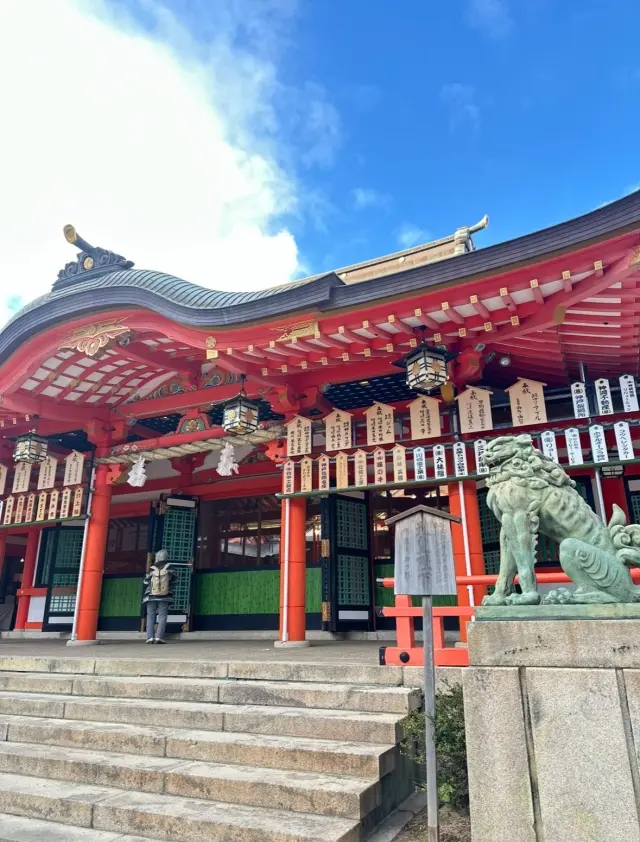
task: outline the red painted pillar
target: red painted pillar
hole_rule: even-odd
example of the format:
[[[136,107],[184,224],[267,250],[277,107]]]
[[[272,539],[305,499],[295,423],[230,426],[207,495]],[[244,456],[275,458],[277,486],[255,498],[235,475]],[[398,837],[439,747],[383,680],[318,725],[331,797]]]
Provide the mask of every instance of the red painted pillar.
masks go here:
[[[621,477],[615,477],[609,478],[601,477],[601,484],[605,513],[605,518],[608,523],[613,511],[613,505],[616,504],[623,510],[627,518],[627,523],[631,522],[631,519],[625,489],[624,479]]]
[[[282,502],[280,554],[281,577],[280,582],[280,642],[284,644],[303,644],[306,640],[306,498],[287,498]]]
[[[452,523],[452,539],[456,576],[483,575],[485,571],[479,510],[476,485],[474,480],[448,483],[450,514],[463,518],[466,528],[469,556],[469,563],[467,563],[467,551],[465,545],[465,530],[462,524]],[[471,606],[470,589],[465,585],[458,585],[458,604],[462,606]],[[473,603],[478,606],[486,593],[486,586],[472,586]],[[466,626],[461,622],[461,639],[466,641]]]
[[[26,550],[25,554],[21,585],[21,589],[29,589],[33,587],[34,577],[37,561],[37,555],[41,530],[36,528],[28,529]],[[18,602],[15,626],[15,630],[25,630],[28,618],[28,613],[30,601],[30,595],[18,596]]]
[[[78,595],[79,604],[76,633],[78,641],[91,641],[96,639],[104,563],[110,512],[111,487],[108,483],[109,466],[101,463],[96,469],[94,490],[91,505],[91,515],[88,526],[81,584]]]

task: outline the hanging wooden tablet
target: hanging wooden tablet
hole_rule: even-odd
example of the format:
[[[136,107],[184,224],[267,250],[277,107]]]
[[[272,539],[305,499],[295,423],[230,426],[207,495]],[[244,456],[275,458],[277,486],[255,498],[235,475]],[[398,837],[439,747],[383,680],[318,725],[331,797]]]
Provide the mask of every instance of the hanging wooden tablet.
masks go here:
[[[367,453],[362,450],[357,450],[354,456],[355,486],[360,487],[364,487],[368,485],[368,468]]]
[[[373,451],[374,465],[374,481],[376,485],[381,485],[387,483],[386,462],[386,452],[383,448],[378,448]]]

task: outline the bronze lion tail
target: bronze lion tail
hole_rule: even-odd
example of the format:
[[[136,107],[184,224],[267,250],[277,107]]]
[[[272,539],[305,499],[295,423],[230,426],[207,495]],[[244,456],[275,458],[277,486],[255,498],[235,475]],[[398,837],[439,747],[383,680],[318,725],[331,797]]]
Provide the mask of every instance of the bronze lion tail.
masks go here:
[[[627,524],[625,515],[620,507],[615,504],[613,506],[613,513],[608,525],[608,529],[617,554],[621,561],[628,566],[640,566],[640,524]]]

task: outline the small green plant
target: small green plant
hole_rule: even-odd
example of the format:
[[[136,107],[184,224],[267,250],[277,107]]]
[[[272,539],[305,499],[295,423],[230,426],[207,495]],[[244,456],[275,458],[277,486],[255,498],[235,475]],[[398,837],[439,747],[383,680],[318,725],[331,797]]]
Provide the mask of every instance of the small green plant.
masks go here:
[[[436,696],[436,747],[438,763],[438,793],[441,802],[450,805],[457,810],[468,808],[469,799],[464,720],[464,708],[462,687],[458,685]],[[420,765],[425,765],[425,711],[415,711],[404,721],[406,737],[402,745],[403,752]],[[419,783],[424,788],[425,782],[423,778]]]

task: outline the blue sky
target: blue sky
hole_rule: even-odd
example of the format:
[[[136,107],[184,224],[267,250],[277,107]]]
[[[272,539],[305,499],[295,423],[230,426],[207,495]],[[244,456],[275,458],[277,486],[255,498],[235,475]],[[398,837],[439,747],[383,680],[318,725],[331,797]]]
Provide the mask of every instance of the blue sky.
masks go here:
[[[0,201],[0,250],[3,282],[0,286],[0,324],[28,300],[49,290],[59,268],[74,256],[59,232],[70,221],[87,240],[130,256],[138,266],[159,269],[219,290],[259,288],[399,250],[472,224],[488,212],[491,226],[475,238],[480,247],[559,222],[609,202],[639,186],[640,4],[637,0],[401,0],[62,0],[33,7],[22,0],[0,2],[0,93],[7,130],[0,135],[0,157],[5,163]]]
[[[371,257],[411,243],[411,230],[438,238],[489,213],[490,228],[476,238],[479,245],[504,240],[583,213],[640,185],[639,127],[640,65],[637,38],[640,27],[640,4],[635,0],[563,2],[559,0],[492,0],[390,3],[383,0],[326,1],[301,4],[294,44],[286,60],[287,74],[314,79],[326,89],[339,114],[341,143],[329,168],[306,174],[307,183],[324,192],[336,211],[326,217],[327,233],[304,229],[300,234],[301,249],[314,265],[331,266]]]

